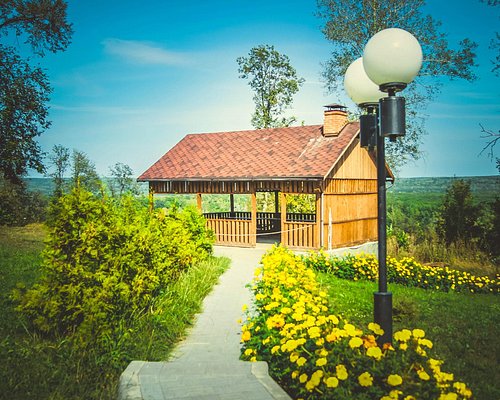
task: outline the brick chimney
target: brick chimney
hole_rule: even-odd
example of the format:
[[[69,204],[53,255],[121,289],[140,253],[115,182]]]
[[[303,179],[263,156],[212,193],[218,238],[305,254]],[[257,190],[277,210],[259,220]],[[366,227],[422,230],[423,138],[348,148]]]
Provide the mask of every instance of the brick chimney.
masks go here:
[[[333,137],[337,136],[348,122],[347,115],[346,107],[338,104],[331,104],[325,106],[324,117],[323,136],[328,137]]]

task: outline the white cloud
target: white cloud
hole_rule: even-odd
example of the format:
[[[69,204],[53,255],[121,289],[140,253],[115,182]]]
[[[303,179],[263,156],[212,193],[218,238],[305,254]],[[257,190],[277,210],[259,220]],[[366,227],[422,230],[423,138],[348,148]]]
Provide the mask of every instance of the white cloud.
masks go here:
[[[162,65],[175,66],[188,64],[190,60],[185,54],[167,50],[154,43],[137,41],[124,40],[113,38],[108,38],[102,42],[105,52],[112,55],[117,56],[127,61],[140,64],[157,65]]]

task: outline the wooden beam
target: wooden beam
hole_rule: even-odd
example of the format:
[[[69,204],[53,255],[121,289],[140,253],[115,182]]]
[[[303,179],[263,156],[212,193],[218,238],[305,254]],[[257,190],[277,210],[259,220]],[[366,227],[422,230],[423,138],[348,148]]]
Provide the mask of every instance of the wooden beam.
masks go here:
[[[197,201],[197,207],[201,213],[202,211],[202,195],[201,193],[197,193],[196,197]]]
[[[281,207],[280,213],[281,217],[281,229],[280,227],[281,233],[281,240],[280,240],[283,245],[288,245],[286,238],[287,238],[287,233],[285,232],[286,214],[286,194],[282,192],[280,193]]]
[[[234,195],[232,192],[230,195],[230,207],[231,217],[235,216],[234,215]]]
[[[256,244],[257,222],[257,206],[256,193],[254,190],[251,195],[251,216],[250,243],[254,245]]]
[[[316,225],[314,233],[314,247],[319,249],[322,245],[321,240],[321,231],[323,215],[322,216],[321,198],[321,194],[317,193],[316,196]]]

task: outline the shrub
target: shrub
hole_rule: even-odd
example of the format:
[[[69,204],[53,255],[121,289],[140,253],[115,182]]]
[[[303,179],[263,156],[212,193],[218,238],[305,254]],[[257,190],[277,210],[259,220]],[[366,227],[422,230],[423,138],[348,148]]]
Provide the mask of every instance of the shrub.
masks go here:
[[[47,199],[41,192],[30,192],[23,183],[18,184],[14,184],[0,177],[0,225],[15,226],[24,226],[30,223],[44,221],[45,217],[45,210],[48,203]]]
[[[407,399],[466,399],[472,396],[470,389],[462,382],[454,381],[454,376],[441,370],[442,361],[432,358],[431,353],[433,345],[421,329],[396,331],[394,346],[387,344],[380,348],[376,340],[382,332],[378,324],[370,323],[367,329],[356,327],[341,317],[329,312],[327,296],[320,288],[313,270],[307,267],[302,259],[279,246],[265,255],[262,261],[262,269],[256,270],[252,289],[255,297],[254,308],[250,310],[246,323],[242,327],[242,358],[250,361],[263,360],[270,364],[272,374],[294,398],[321,399]]]
[[[124,197],[117,201],[113,201],[105,196],[100,198],[77,186],[68,194],[61,197],[54,206],[57,210],[43,252],[42,279],[29,290],[18,290],[15,295],[19,302],[18,310],[31,321],[36,328],[45,333],[69,334],[73,341],[82,345],[111,338],[116,328],[123,331],[122,321],[137,315],[144,311],[155,297],[193,263],[206,258],[210,253],[213,240],[208,232],[201,228],[202,218],[190,210],[182,212],[148,212],[147,208],[139,207],[133,197]]]
[[[500,286],[498,278],[492,279],[487,276],[476,276],[464,271],[458,271],[447,267],[429,266],[418,263],[413,258],[407,257],[398,260],[389,256],[387,260],[388,282],[401,284],[405,286],[444,291],[479,293],[491,293],[498,294]],[[340,278],[354,280],[365,280],[376,281],[378,277],[378,261],[374,255],[348,255],[342,258],[328,256],[324,251],[312,252],[303,259],[306,265],[319,271],[330,273]]]

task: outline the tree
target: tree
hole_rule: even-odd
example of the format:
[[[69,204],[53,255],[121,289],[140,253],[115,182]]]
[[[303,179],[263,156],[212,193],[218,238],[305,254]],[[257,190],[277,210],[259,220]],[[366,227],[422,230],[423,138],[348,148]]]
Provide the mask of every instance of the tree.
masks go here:
[[[326,38],[335,45],[332,56],[324,65],[323,76],[327,89],[332,92],[339,92],[345,71],[352,61],[362,56],[364,46],[371,37],[380,30],[392,27],[402,28],[414,34],[421,44],[424,55],[424,62],[418,77],[406,90],[408,127],[406,136],[399,139],[397,144],[388,143],[387,150],[388,161],[394,169],[401,165],[409,159],[418,159],[420,155],[419,147],[425,132],[423,113],[428,102],[432,100],[439,91],[441,84],[437,78],[444,77],[472,81],[476,78],[472,69],[475,65],[475,51],[477,44],[466,38],[461,41],[455,49],[450,47],[445,33],[440,31],[440,23],[431,16],[423,14],[422,9],[425,4],[425,0],[394,1],[390,0],[318,0],[319,16],[325,20],[323,31]]]
[[[101,181],[96,171],[94,163],[90,161],[88,157],[84,152],[73,150],[72,161],[72,181],[73,187],[82,187],[91,192],[96,194],[100,191],[101,187]]]
[[[495,37],[491,39],[489,49],[496,53],[494,60],[490,60],[493,65],[492,72],[494,72],[497,77],[500,77],[500,33],[495,31]],[[500,5],[500,0],[481,0],[481,2],[485,3],[491,6],[495,7]]]
[[[47,119],[48,113],[46,103],[49,99],[50,87],[47,79],[41,68],[31,68],[29,64],[25,62],[11,49],[0,45],[0,171],[6,179],[15,184],[20,184],[21,176],[25,175],[30,167],[42,173],[44,169],[42,161],[43,154],[35,138],[51,125]]]
[[[126,193],[137,193],[137,189],[133,177],[133,171],[129,165],[118,162],[114,166],[110,167],[110,171],[112,179],[110,182],[110,188],[112,195],[120,197]]]
[[[35,139],[49,127],[47,104],[51,90],[46,76],[40,67],[33,67],[30,60],[23,60],[18,53],[19,48],[0,44],[0,173],[12,183],[19,184],[23,175],[31,168],[39,172],[44,172],[43,154]],[[5,0],[0,3],[0,38],[15,36],[29,46],[35,55],[43,57],[46,51],[57,52],[65,49],[69,44],[72,33],[72,27],[67,21],[66,2],[61,0]]]
[[[451,186],[447,189],[443,202],[442,209],[440,215],[440,220],[438,224],[438,233],[445,241],[448,244],[461,241],[468,243],[477,234],[476,224],[479,213],[478,207],[474,205],[474,201],[470,187],[470,182],[462,180],[458,180],[453,182]]]
[[[61,196],[64,192],[64,177],[67,170],[70,166],[70,153],[69,149],[61,145],[54,145],[52,150],[52,154],[49,155],[49,159],[52,167],[55,168],[53,172],[49,173],[49,176],[53,178],[54,184],[55,185],[54,192],[54,196],[57,198]]]
[[[243,79],[249,79],[249,85],[254,91],[254,100],[256,108],[251,120],[252,125],[257,129],[287,126],[296,121],[295,117],[286,118],[282,116],[285,110],[291,106],[293,99],[293,95],[298,92],[299,88],[303,83],[304,79],[298,77],[296,71],[290,64],[290,60],[287,55],[281,54],[275,50],[274,46],[266,45],[260,45],[250,50],[248,57],[237,57],[239,77]]]

